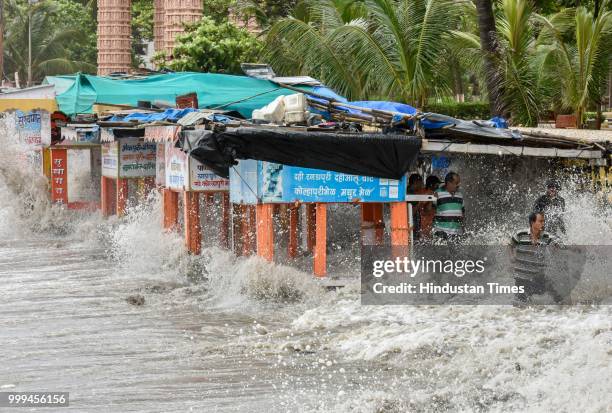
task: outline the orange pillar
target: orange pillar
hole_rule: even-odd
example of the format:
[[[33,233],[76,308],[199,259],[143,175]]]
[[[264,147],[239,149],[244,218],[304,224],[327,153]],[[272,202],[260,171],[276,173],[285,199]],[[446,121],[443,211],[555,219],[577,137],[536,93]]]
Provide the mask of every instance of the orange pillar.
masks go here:
[[[124,216],[127,208],[127,204],[129,191],[128,180],[125,178],[116,178],[116,213],[118,217]]]
[[[199,209],[199,193],[195,192],[184,192],[184,215],[185,237],[186,246],[189,253],[196,255],[201,254],[201,243],[202,239]]]
[[[318,277],[323,277],[327,275],[326,260],[326,244],[327,240],[326,231],[326,219],[327,215],[326,204],[320,203],[316,204],[316,240],[314,248],[314,275]]]
[[[116,210],[117,201],[116,188],[116,183],[115,179],[102,176],[101,181],[101,210],[104,217],[107,217],[115,214]]]
[[[316,232],[315,228],[316,224],[316,208],[315,204],[306,204],[307,224],[307,250],[313,253],[316,239]]]
[[[297,257],[298,247],[298,232],[299,210],[299,205],[290,205],[289,208],[289,230],[288,255],[291,259]]]
[[[408,208],[406,202],[394,202],[390,204],[391,210],[391,243],[394,256],[407,256],[409,251],[410,237],[410,228],[408,218]]]
[[[222,193],[222,217],[221,232],[220,241],[222,246],[229,249],[230,247],[230,238],[229,234],[230,220],[230,202],[229,193]]]
[[[268,261],[273,263],[274,253],[274,231],[273,218],[274,204],[258,204],[256,207],[257,229],[257,254]]]
[[[179,210],[178,201],[178,193],[174,192],[169,189],[163,189],[163,228],[166,230],[171,230],[175,229],[178,225]]]

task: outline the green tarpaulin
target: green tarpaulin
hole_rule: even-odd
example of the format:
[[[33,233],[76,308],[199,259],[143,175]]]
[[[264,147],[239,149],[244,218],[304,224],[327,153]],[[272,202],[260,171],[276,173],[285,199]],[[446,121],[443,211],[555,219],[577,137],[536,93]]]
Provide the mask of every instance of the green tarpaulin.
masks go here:
[[[79,74],[72,76],[48,76],[45,82],[56,86],[56,97],[60,110],[69,115],[80,113],[92,113],[94,104],[120,104],[136,106],[138,101],[161,101],[174,105],[175,97],[193,92],[197,93],[200,108],[214,108],[251,97],[253,98],[226,106],[223,110],[236,110],[249,119],[253,110],[263,107],[280,95],[288,95],[296,92],[285,89],[279,89],[277,85],[269,81],[242,76],[201,73],[185,72],[155,75],[140,79],[116,80],[110,78]]]

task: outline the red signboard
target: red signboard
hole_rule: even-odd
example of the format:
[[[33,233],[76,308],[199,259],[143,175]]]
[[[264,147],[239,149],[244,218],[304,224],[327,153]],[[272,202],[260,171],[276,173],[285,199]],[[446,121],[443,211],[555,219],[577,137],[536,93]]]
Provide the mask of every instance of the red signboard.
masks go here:
[[[67,158],[67,149],[55,149],[54,147],[51,151],[51,198],[53,202],[68,204],[68,181]]]

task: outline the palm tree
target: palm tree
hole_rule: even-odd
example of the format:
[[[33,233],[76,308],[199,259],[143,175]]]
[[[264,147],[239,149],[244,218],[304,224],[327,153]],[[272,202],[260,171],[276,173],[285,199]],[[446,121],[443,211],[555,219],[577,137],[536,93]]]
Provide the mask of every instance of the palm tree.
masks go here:
[[[277,72],[288,75],[307,74],[317,78],[347,97],[357,99],[365,96],[363,82],[356,68],[351,67],[352,61],[349,51],[337,48],[336,35],[338,30],[351,21],[365,18],[366,14],[359,1],[345,0],[303,0],[296,5],[291,16],[280,19],[271,26],[267,35],[264,56]]]
[[[444,79],[437,78],[439,66],[444,58],[446,36],[455,26],[459,20],[458,6],[449,0],[303,0],[295,9],[304,11],[302,15],[279,20],[272,27],[268,35],[267,57],[274,68],[281,66],[278,51],[281,46],[290,51],[302,71],[317,77],[333,88],[353,99],[376,97],[399,100],[423,106],[436,86],[445,90]]]
[[[502,0],[502,15],[498,22],[498,29],[500,48],[503,53],[498,57],[501,76],[500,86],[503,93],[503,100],[505,107],[509,109],[515,122],[529,126],[537,126],[544,90],[540,87],[539,76],[541,74],[536,65],[533,28],[533,16],[530,0]]]
[[[501,114],[511,117],[514,123],[532,126],[537,125],[538,117],[542,107],[542,102],[548,93],[540,79],[541,71],[536,58],[535,39],[533,31],[535,15],[532,11],[530,0],[502,0],[497,18],[495,35],[491,35],[495,43],[494,52],[477,55],[482,51],[481,40],[472,32],[452,31],[453,39],[450,43],[455,53],[463,55],[463,60],[471,60],[470,68],[479,72],[486,82],[493,113]]]
[[[601,86],[605,83],[609,68],[611,52],[612,36],[612,11],[605,11],[608,2],[604,1],[597,16],[592,13],[584,7],[565,10],[549,18],[539,17],[544,27],[538,39],[538,45],[542,60],[550,74],[549,79],[558,85],[557,94],[561,99],[562,106],[574,110],[580,128],[583,124],[584,116],[588,106],[601,100]]]
[[[72,41],[80,34],[78,30],[57,27],[52,21],[55,8],[53,4],[45,1],[30,6],[31,10],[16,1],[8,1],[6,6],[7,12],[11,17],[7,25],[5,38],[4,51],[5,73],[11,73],[18,72],[21,78],[25,79],[28,71],[29,60],[28,55],[28,21],[31,15],[32,57],[32,76],[34,81],[39,81],[47,75],[67,73],[73,73],[80,70],[87,71],[95,71],[95,67],[90,64],[70,60],[66,58],[67,54],[64,45]]]
[[[482,53],[482,59],[484,62],[484,70],[489,97],[489,101],[492,114],[501,114],[503,106],[502,101],[502,92],[500,89],[499,71],[497,65],[500,56],[496,41],[496,25],[493,10],[492,0],[475,0],[478,13],[478,22],[480,42]]]

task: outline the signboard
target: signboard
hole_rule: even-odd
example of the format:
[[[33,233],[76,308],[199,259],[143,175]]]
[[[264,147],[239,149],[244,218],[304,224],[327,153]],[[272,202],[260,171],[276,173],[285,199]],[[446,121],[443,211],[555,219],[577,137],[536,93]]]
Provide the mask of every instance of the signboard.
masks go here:
[[[51,198],[53,202],[67,204],[68,202],[68,184],[67,161],[67,149],[51,149]]]
[[[238,164],[230,168],[230,202],[237,204],[247,204],[251,205],[257,203],[258,179],[258,173],[261,169],[261,162],[254,160],[241,160]]]
[[[336,172],[289,166],[266,162],[246,161],[240,161],[238,166],[230,169],[231,188],[230,195],[232,202],[253,203],[259,198],[262,202],[268,203],[315,202],[331,203],[346,202],[396,202],[404,200],[406,195],[406,179],[397,180],[353,175]],[[244,182],[239,184],[233,183],[236,179]],[[257,196],[248,194],[256,191]],[[253,176],[257,176],[254,183]]]
[[[205,192],[222,191],[229,191],[229,180],[219,177],[213,172],[209,170],[206,166],[191,157],[189,160],[190,186],[191,191],[201,191]]]
[[[224,191],[229,191],[229,180],[219,177],[211,171],[204,165],[190,157],[184,151],[169,143],[164,145],[165,149],[164,153],[165,185],[167,188],[179,191],[209,192]],[[158,163],[158,171],[162,168],[159,161]]]
[[[102,144],[101,154],[102,152],[102,176],[112,178],[119,178],[119,149],[118,142],[107,142],[107,143]]]
[[[152,177],[156,176],[156,144],[144,141],[139,138],[127,138],[118,140],[119,148],[119,173],[121,178],[129,178]]]
[[[165,179],[167,188],[179,191],[184,191],[188,180],[188,157],[186,153],[170,144],[166,145],[165,156]]]
[[[43,145],[48,146],[51,144],[51,121],[49,113],[45,111],[35,111],[29,112],[15,111],[15,120],[20,143],[25,146],[34,150],[40,149]]]

